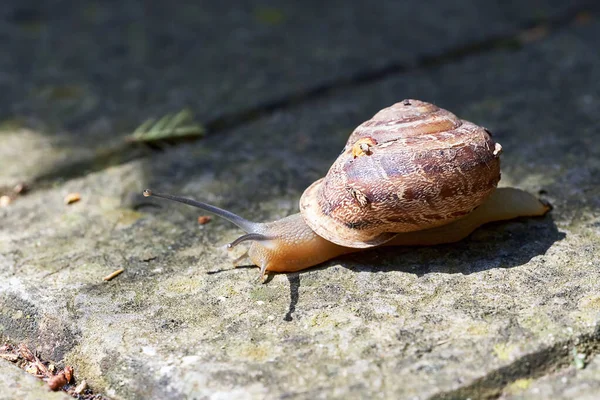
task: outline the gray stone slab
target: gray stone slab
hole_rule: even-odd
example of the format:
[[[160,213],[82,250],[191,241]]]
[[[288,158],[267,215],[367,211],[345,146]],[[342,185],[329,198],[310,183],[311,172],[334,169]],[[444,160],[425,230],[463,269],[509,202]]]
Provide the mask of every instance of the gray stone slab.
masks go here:
[[[12,400],[16,399],[29,400],[68,400],[73,398],[62,392],[51,392],[48,388],[47,384],[6,361],[0,359],[0,400]]]
[[[600,358],[596,357],[582,370],[577,370],[574,366],[549,375],[537,380],[527,379],[523,379],[515,382],[509,386],[505,393],[501,398],[507,400],[551,399],[562,400],[574,399],[589,400],[597,399],[600,395]]]
[[[554,34],[517,52],[501,51],[335,93],[311,103],[277,112],[221,136],[71,180],[55,188],[32,193],[0,211],[0,306],[1,335],[29,342],[48,359],[64,359],[98,390],[116,398],[250,397],[332,398],[407,398],[496,396],[511,382],[538,375],[563,361],[561,349],[575,341],[592,343],[599,316],[600,173],[597,114],[600,104],[600,55],[596,52],[600,23],[592,22]],[[458,244],[430,248],[377,250],[345,257],[300,273],[276,276],[266,286],[255,283],[257,269],[232,269],[226,252],[218,247],[240,234],[221,220],[198,227],[195,210],[161,202],[158,209],[136,194],[147,186],[204,199],[256,220],[272,220],[295,212],[303,187],[324,174],[352,128],[381,108],[406,97],[432,101],[489,128],[504,148],[502,185],[517,186],[534,193],[542,189],[555,208],[549,217],[491,225]],[[62,196],[75,191],[82,193],[82,201],[65,207]],[[111,282],[102,282],[101,277],[123,266],[127,270]]]
[[[371,1],[335,2],[293,2],[238,1],[234,2],[89,1],[57,0],[40,2],[35,0],[4,0],[0,9],[0,54],[0,117],[3,145],[1,150],[0,187],[26,181],[60,179],[60,176],[123,162],[122,139],[145,120],[190,107],[202,123],[291,97],[328,83],[391,65],[412,66],[425,57],[472,45],[500,35],[513,33],[533,22],[560,17],[569,11],[594,2],[546,0],[526,1],[511,4],[501,1],[487,2],[484,8],[477,0],[413,2],[380,2],[375,7]]]

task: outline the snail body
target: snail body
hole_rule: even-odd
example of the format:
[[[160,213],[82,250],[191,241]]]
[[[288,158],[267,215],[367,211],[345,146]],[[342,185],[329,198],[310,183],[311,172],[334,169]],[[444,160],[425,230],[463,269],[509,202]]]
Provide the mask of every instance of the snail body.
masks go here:
[[[198,207],[229,220],[247,232],[227,246],[232,247],[245,241],[252,241],[247,255],[261,270],[261,278],[266,271],[289,272],[305,269],[341,255],[376,246],[415,245],[433,245],[461,240],[478,227],[488,222],[511,219],[522,216],[542,216],[551,208],[531,195],[515,188],[496,188],[500,175],[500,145],[494,142],[487,130],[431,104],[416,100],[404,100],[380,111],[371,119],[360,125],[350,136],[342,152],[325,176],[308,187],[300,199],[300,213],[273,222],[263,223],[250,222],[232,213],[201,202],[146,190],[143,195],[165,198]]]
[[[311,267],[342,255],[360,251],[365,249],[341,246],[327,240],[316,234],[306,223],[302,215],[298,213],[279,220],[272,223],[271,231],[277,230],[277,234],[273,239],[254,242],[250,248],[248,254],[251,260],[258,266],[265,266],[265,271],[282,272],[293,272]],[[390,240],[378,246],[429,246],[460,241],[470,235],[474,230],[483,225],[492,222],[508,220],[520,217],[529,217],[542,216],[550,210],[550,206],[539,201],[535,196],[516,188],[497,188],[483,204],[464,217],[448,224],[424,230],[398,233]]]

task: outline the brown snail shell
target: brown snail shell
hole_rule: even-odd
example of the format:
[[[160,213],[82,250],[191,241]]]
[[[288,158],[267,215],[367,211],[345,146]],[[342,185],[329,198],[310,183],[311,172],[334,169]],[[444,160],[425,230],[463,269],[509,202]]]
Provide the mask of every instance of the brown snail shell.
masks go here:
[[[389,241],[396,233],[422,230],[446,224],[465,216],[486,200],[496,187],[500,177],[500,145],[494,142],[486,129],[459,118],[448,111],[418,100],[404,100],[380,111],[371,119],[358,126],[350,136],[344,150],[331,167],[325,178],[318,180],[305,190],[300,201],[300,210],[307,224],[320,236],[338,245],[357,248],[373,247]]]

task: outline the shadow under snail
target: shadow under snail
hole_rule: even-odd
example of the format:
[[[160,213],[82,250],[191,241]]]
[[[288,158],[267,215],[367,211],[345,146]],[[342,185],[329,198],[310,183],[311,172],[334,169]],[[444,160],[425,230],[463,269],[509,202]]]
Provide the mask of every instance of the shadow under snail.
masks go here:
[[[433,245],[458,241],[466,237],[482,224],[528,216],[543,216],[552,208],[527,192],[513,188],[496,188],[500,178],[500,154],[503,148],[492,139],[487,129],[458,118],[448,111],[422,101],[407,99],[382,110],[354,130],[340,155],[333,164],[325,177],[315,182],[305,190],[300,200],[300,212],[273,222],[262,223],[252,222],[230,212],[208,204],[180,197],[144,190],[144,196],[154,196],[176,201],[200,208],[232,222],[247,233],[227,245],[229,249],[243,242],[252,241],[246,255],[260,268],[261,280],[267,271],[292,272],[311,267],[341,255],[379,246],[412,246]]]

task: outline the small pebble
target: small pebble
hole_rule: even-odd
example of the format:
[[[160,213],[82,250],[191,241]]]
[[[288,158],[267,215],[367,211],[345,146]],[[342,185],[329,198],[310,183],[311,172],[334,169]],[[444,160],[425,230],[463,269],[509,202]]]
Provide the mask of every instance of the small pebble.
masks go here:
[[[11,203],[11,199],[9,196],[5,195],[4,195],[0,197],[0,207],[6,207]]]
[[[84,380],[74,389],[74,393],[79,395],[83,393],[87,388],[87,384],[86,380]]]
[[[17,194],[22,194],[28,191],[28,186],[24,183],[20,183],[14,186],[13,191]]]
[[[202,225],[206,224],[212,220],[212,218],[211,216],[203,215],[201,216],[199,216],[198,219],[197,218],[199,224]]]

